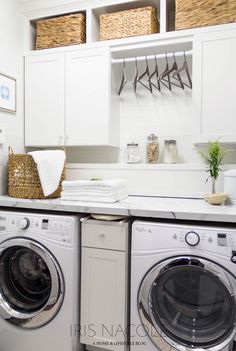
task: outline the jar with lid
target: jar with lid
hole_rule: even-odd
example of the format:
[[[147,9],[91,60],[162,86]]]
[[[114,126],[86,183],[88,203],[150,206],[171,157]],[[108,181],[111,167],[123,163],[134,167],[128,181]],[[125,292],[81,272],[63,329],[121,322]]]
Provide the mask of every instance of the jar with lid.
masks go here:
[[[176,140],[165,140],[164,143],[164,157],[163,159],[164,163],[171,164],[173,164],[177,162],[177,149]]]
[[[159,147],[158,138],[155,134],[151,134],[147,137],[146,152],[146,162],[150,164],[157,163],[158,159],[159,151]]]
[[[141,152],[139,146],[139,144],[137,143],[131,142],[133,143],[128,143],[126,148],[125,151],[125,155],[124,153],[126,163],[137,163],[141,162]]]

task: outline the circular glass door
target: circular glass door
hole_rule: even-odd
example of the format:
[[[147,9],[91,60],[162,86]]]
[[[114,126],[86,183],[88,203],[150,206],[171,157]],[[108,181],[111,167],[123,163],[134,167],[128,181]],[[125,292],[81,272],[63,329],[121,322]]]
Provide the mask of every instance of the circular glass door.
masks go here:
[[[40,244],[31,240],[18,238],[20,239],[11,239],[2,243],[0,247],[0,316],[13,324],[27,328],[35,328],[44,325],[52,319],[58,311],[61,305],[64,287],[62,274],[54,257],[49,253],[47,249]]]
[[[147,318],[156,331],[164,337],[168,342],[181,350],[186,348],[207,349],[219,345],[227,343],[229,338],[233,338],[235,331],[235,322],[236,308],[234,292],[235,294],[235,278],[220,266],[205,259],[199,259],[192,257],[183,257],[159,264],[151,270],[144,279],[140,288],[139,295],[139,301],[140,315],[143,322],[147,327]],[[153,332],[148,334],[153,340]]]

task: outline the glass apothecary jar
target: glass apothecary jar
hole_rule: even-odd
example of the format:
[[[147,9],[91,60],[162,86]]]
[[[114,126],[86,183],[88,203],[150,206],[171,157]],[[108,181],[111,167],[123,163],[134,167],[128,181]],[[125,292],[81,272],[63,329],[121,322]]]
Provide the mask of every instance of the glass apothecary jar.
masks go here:
[[[163,159],[164,163],[168,164],[172,164],[177,163],[177,147],[176,140],[165,140],[164,143],[164,155]]]
[[[125,151],[124,156],[126,164],[127,163],[137,163],[141,162],[141,151],[139,147],[139,144],[137,143],[131,142],[133,143],[128,143],[126,148]]]
[[[155,134],[151,134],[147,137],[146,150],[146,163],[153,164],[158,162],[159,151],[159,147],[158,138]]]

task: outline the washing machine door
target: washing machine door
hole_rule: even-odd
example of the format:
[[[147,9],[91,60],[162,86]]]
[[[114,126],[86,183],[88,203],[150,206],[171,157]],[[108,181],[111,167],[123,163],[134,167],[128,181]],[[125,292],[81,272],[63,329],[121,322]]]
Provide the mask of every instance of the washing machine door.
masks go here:
[[[53,319],[60,309],[63,300],[64,290],[64,282],[62,273],[56,260],[50,252],[43,246],[37,242],[26,238],[8,239],[0,244],[0,317],[5,319],[8,322],[20,327],[31,329],[41,327]]]
[[[168,259],[159,263],[147,273],[142,282],[139,290],[138,299],[138,305],[141,321],[149,336],[159,349],[165,349],[165,345],[181,351],[192,350],[221,350],[232,342],[236,332],[235,326],[236,320],[236,303],[235,299],[236,285],[235,277],[228,271],[216,263],[209,260],[197,257],[182,256]]]

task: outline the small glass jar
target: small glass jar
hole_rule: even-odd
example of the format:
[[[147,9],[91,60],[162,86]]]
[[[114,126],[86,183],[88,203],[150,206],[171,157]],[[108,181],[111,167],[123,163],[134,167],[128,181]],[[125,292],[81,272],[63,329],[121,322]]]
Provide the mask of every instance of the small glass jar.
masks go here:
[[[152,164],[157,163],[159,154],[159,148],[158,137],[154,134],[152,134],[147,137],[146,152],[146,163]]]
[[[177,149],[176,140],[165,140],[164,143],[164,157],[163,159],[164,163],[169,164],[173,164],[177,162]]]
[[[141,152],[138,143],[131,142],[133,143],[128,143],[126,148],[125,151],[125,159],[126,163],[137,163],[141,162]]]

